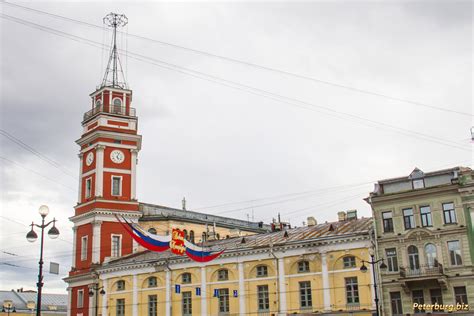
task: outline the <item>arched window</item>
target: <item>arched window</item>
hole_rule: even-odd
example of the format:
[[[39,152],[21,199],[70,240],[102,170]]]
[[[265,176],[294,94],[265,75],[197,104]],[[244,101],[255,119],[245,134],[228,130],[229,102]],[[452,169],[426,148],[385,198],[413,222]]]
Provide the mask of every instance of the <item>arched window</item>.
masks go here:
[[[202,235],[202,242],[205,242],[207,240],[207,236],[206,232],[203,232]]]
[[[195,242],[194,232],[192,229],[189,234],[189,241],[193,243]]]
[[[218,281],[224,281],[228,280],[229,276],[228,275],[228,270],[226,269],[220,269],[219,271],[218,269],[217,275]]]
[[[117,291],[121,291],[125,290],[125,282],[124,280],[120,280],[118,281],[117,281],[116,285],[116,289]]]
[[[298,273],[301,273],[310,272],[309,262],[305,260],[298,262]]]
[[[156,229],[152,227],[153,228],[149,228],[148,231],[151,235],[152,234],[156,235],[157,233]]]
[[[409,245],[407,252],[408,252],[409,266],[411,270],[419,270],[420,267],[419,262],[419,255],[418,248],[415,246],[411,245],[410,247]]]
[[[183,230],[184,235],[184,239],[186,240],[190,240],[188,238],[188,236],[189,238],[188,233],[186,229]]]
[[[217,232],[216,237],[219,241],[220,239],[220,234],[218,233]]]
[[[438,266],[437,255],[436,246],[430,243],[425,246],[425,252],[426,260],[428,267],[432,268]]]
[[[259,277],[264,277],[268,276],[268,267],[265,265],[260,265],[256,267],[256,276]]]
[[[157,287],[157,278],[155,277],[149,277],[148,280],[148,286],[149,288],[153,288]]]
[[[117,106],[118,107],[122,106],[122,100],[119,98],[114,98],[113,101],[113,106]]]
[[[101,99],[100,101],[99,99],[95,101],[95,106],[97,107],[101,106]]]
[[[182,279],[182,283],[184,284],[188,284],[192,282],[192,278],[190,273],[183,273],[181,279]]]

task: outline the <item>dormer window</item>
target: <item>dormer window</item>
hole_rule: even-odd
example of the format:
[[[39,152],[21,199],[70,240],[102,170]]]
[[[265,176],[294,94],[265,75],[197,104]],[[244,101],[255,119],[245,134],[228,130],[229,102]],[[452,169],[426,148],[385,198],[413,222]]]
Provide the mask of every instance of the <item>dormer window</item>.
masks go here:
[[[415,179],[417,180],[413,180],[412,183],[413,189],[421,189],[425,187],[424,182],[424,180],[422,179]]]

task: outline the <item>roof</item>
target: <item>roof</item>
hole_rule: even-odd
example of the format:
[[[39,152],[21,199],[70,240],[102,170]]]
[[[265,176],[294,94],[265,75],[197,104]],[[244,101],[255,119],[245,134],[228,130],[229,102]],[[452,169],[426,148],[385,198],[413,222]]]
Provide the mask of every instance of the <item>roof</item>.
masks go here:
[[[26,310],[31,310],[27,308],[27,304],[30,300],[36,303],[37,296],[37,292],[18,292],[14,290],[6,291],[8,290],[0,290],[0,304],[3,306],[4,301],[11,301],[13,306],[17,311]],[[56,306],[58,311],[61,312],[66,313],[68,301],[68,294],[54,294],[42,293],[42,310],[49,311],[49,306]]]
[[[419,168],[415,168],[410,174],[410,175],[399,177],[391,178],[380,180],[377,182],[380,184],[394,183],[395,182],[404,181],[408,180],[413,173],[417,172],[421,172],[423,173],[423,177],[427,177],[439,175],[444,174],[449,174],[457,171],[457,172],[461,171],[470,170],[469,168],[465,167],[458,166],[452,168],[437,170],[429,172],[422,172]]]
[[[279,231],[250,235],[243,237],[224,239],[211,241],[204,243],[204,247],[212,251],[216,251],[225,249],[224,254],[237,251],[269,247],[271,244],[276,246],[321,241],[328,239],[341,238],[352,236],[356,236],[369,235],[369,231],[372,226],[372,218],[363,218],[336,222],[328,222],[312,226],[307,226],[294,228],[283,231]],[[183,256],[177,256],[169,251],[161,252],[154,252],[147,250],[136,253],[113,260],[103,266],[104,270],[111,266],[118,265],[150,261],[158,261],[166,259],[183,259]],[[285,238],[285,231],[289,235]],[[246,243],[241,243],[244,238]]]

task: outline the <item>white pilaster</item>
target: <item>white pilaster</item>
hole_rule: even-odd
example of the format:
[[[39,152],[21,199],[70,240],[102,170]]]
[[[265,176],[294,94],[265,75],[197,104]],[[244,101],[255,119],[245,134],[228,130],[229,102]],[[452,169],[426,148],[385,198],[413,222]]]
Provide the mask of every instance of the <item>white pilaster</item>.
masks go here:
[[[67,312],[67,316],[71,316],[72,302],[72,290],[69,286],[67,290],[68,294],[68,299]]]
[[[100,254],[101,234],[101,227],[102,221],[94,221],[92,224],[93,228],[92,235],[92,263],[100,263]]]
[[[168,270],[166,270],[166,283],[165,302],[165,315],[167,316],[171,316],[171,272],[168,268]]]
[[[131,199],[134,200],[136,199],[136,171],[137,159],[137,155],[138,151],[134,149],[132,149],[131,152]]]
[[[104,152],[105,146],[99,144],[96,148],[96,163],[95,192],[95,196],[98,197],[102,197],[103,195],[103,180]]]
[[[71,268],[74,268],[76,263],[76,256],[77,242],[77,227],[75,226],[72,227],[73,233],[73,246],[72,257],[72,261]]]
[[[79,160],[80,158],[79,165],[79,179],[78,196],[78,203],[81,203],[82,199],[82,182],[83,164],[83,153],[79,153],[81,154],[78,154]]]
[[[84,300],[87,297],[89,301],[88,315],[95,315],[95,310],[94,297],[97,295],[95,295],[92,297],[91,298],[88,294],[89,289],[86,290],[88,291],[84,291]]]
[[[242,262],[238,262],[238,268],[239,288],[239,312],[241,316],[247,315],[246,314],[245,293],[244,272],[244,266]]]
[[[324,310],[327,311],[331,310],[331,299],[330,295],[329,278],[327,262],[326,253],[321,253],[322,269],[323,292],[323,296]]]
[[[202,267],[201,268],[201,315],[207,315],[207,291],[206,272],[206,267],[204,266]]]
[[[279,300],[279,314],[282,315],[287,315],[287,301],[286,288],[284,259],[279,257],[278,262],[278,278]]]
[[[133,286],[132,301],[133,301],[132,308],[132,315],[134,316],[138,316],[138,283],[137,274],[134,274],[132,278],[133,282]]]
[[[108,285],[108,279],[104,279],[102,283],[105,293],[102,297],[102,314],[103,316],[107,316],[108,295],[108,290],[109,292]]]

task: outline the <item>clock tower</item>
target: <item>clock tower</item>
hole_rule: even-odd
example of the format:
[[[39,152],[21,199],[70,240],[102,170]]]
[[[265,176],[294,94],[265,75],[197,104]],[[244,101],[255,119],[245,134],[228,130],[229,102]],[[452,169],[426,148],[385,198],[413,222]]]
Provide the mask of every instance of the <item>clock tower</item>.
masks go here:
[[[94,308],[98,295],[89,295],[90,290],[97,282],[94,270],[105,261],[132,253],[137,250],[137,246],[130,236],[116,219],[116,215],[126,217],[129,221],[136,222],[141,215],[136,195],[136,181],[137,155],[141,148],[141,136],[137,133],[138,121],[135,109],[132,105],[132,93],[125,81],[115,40],[117,27],[124,26],[127,22],[125,15],[111,13],[104,18],[104,22],[113,28],[113,41],[109,61],[102,84],[90,95],[91,100],[90,109],[84,115],[82,123],[83,130],[82,135],[76,142],[80,147],[79,158],[79,182],[77,203],[74,214],[70,219],[74,225],[72,266],[69,276],[66,280],[69,284],[69,315],[93,315]]]

